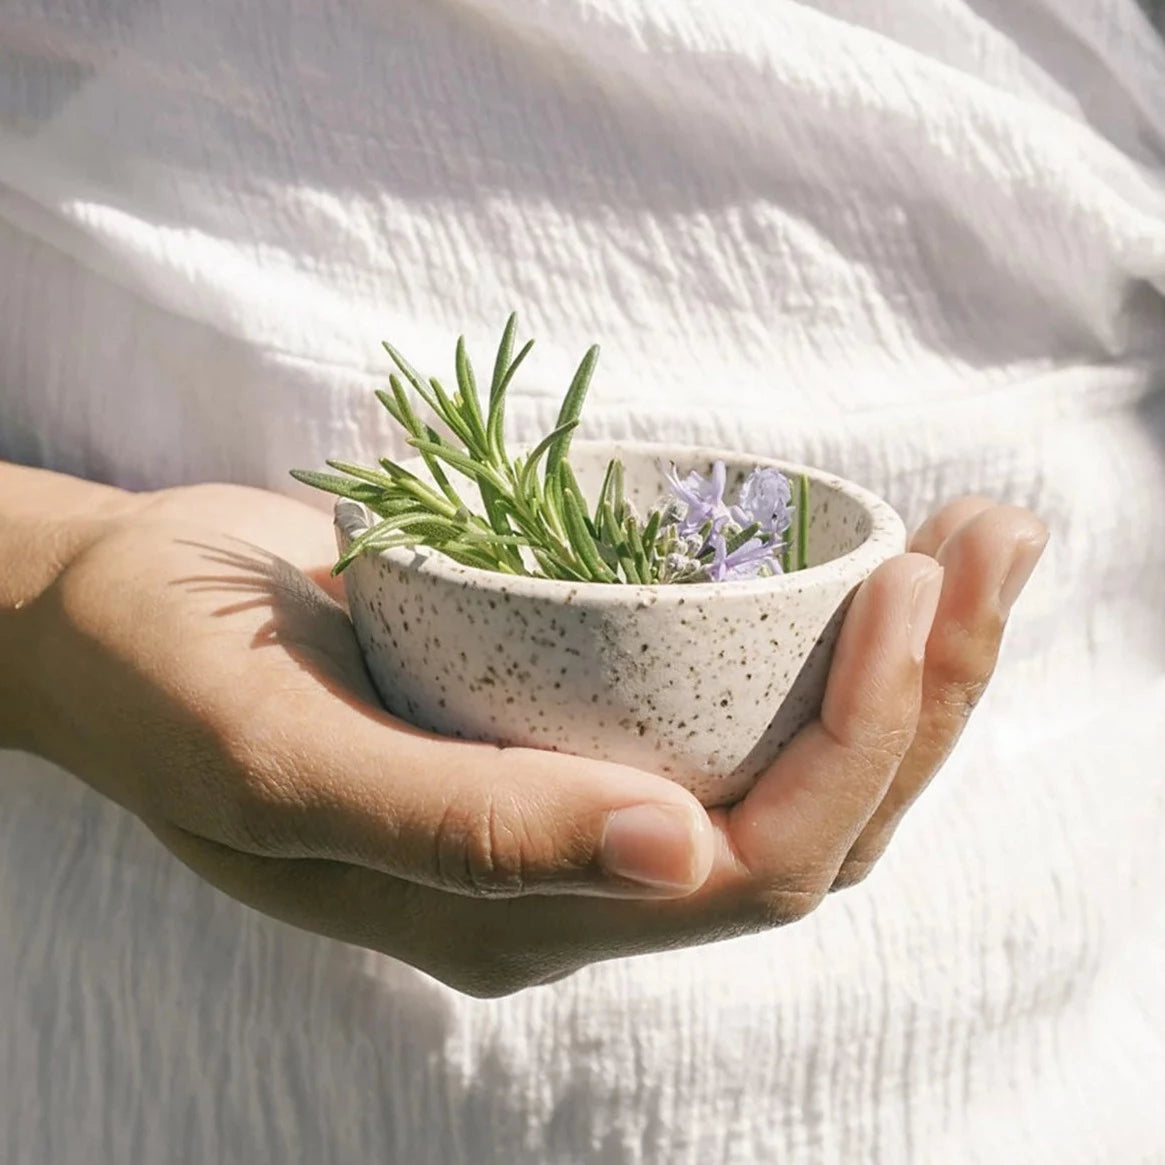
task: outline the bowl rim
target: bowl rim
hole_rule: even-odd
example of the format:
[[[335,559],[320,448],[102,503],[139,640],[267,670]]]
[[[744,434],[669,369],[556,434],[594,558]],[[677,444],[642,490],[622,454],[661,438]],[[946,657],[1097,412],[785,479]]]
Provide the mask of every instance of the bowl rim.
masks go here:
[[[871,517],[870,531],[859,545],[845,554],[802,571],[728,582],[625,584],[548,579],[516,575],[463,565],[432,549],[420,547],[396,547],[362,557],[384,560],[402,570],[474,589],[546,599],[558,598],[573,605],[651,603],[679,600],[689,602],[713,598],[745,598],[834,581],[839,576],[861,575],[886,558],[885,545],[905,546],[905,524],[890,504],[866,488],[820,468],[744,452],[699,445],[618,440],[576,440],[571,446],[617,455],[621,451],[681,463],[685,458],[750,464],[778,469],[790,477],[802,475],[856,502]],[[374,523],[374,516],[364,503],[340,496],[334,505],[334,523],[342,542],[358,537]],[[405,468],[424,462],[418,457],[400,462]]]

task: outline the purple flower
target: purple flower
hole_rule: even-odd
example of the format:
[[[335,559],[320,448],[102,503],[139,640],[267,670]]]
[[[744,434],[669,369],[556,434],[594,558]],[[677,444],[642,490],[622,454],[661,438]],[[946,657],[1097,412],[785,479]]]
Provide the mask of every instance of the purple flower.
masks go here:
[[[702,573],[713,582],[752,578],[762,573],[781,573],[779,555],[783,547],[782,534],[791,526],[791,484],[776,468],[757,468],[746,478],[735,505],[729,505],[725,498],[727,475],[725,463],[717,460],[707,478],[694,471],[681,479],[674,464],[666,475],[673,496],[664,508],[665,525],[671,528],[665,561],[668,574],[679,577]],[[756,536],[729,552],[729,543],[748,527],[758,527]]]
[[[777,554],[779,547],[772,542],[754,538],[732,551],[727,551],[727,541],[722,533],[715,532],[709,540],[714,552],[714,558],[707,568],[709,580],[716,582],[754,578],[764,571],[775,574],[781,572],[781,567]]]
[[[792,494],[790,481],[779,470],[769,467],[758,467],[751,473],[742,486],[737,504],[730,509],[733,520],[743,529],[755,523],[766,533],[775,537],[782,535],[792,523],[792,513],[790,505]]]
[[[666,476],[672,491],[682,510],[677,525],[678,531],[683,538],[699,531],[711,520],[714,529],[720,529],[731,517],[724,499],[724,492],[726,484],[726,465],[718,460],[713,466],[710,476],[706,479],[694,470],[681,480],[674,464]]]

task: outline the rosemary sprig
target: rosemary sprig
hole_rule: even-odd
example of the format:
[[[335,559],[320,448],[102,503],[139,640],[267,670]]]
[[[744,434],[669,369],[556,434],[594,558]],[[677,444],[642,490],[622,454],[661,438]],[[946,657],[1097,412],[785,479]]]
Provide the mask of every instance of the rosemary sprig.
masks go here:
[[[725,577],[748,577],[734,557],[751,572],[779,569],[774,556],[783,551],[785,570],[806,566],[808,482],[801,480],[797,545],[780,543],[771,515],[741,529],[721,517],[700,527],[702,544],[697,554],[677,533],[677,514],[656,507],[642,520],[626,498],[624,466],[617,458],[610,461],[592,511],[570,464],[569,452],[599,357],[597,344],[583,356],[563,401],[554,429],[524,455],[511,457],[505,442],[506,397],[515,375],[534,345],[530,339],[516,353],[517,313],[509,316],[496,353],[484,408],[464,336],[458,339],[455,352],[456,389],[451,395],[436,377],[423,377],[390,342],[382,345],[396,368],[389,376],[389,389],[375,395],[424,462],[428,482],[387,457],[375,469],[333,459],[326,463],[335,473],[293,469],[292,476],[303,484],[364,503],[378,520],[346,549],[332,571],[337,575],[362,554],[397,547],[428,546],[465,565],[509,574],[534,575],[573,581],[635,584],[707,580],[716,569]],[[477,488],[483,514],[467,503],[454,479],[461,477]],[[419,415],[414,396],[428,409],[436,424]]]

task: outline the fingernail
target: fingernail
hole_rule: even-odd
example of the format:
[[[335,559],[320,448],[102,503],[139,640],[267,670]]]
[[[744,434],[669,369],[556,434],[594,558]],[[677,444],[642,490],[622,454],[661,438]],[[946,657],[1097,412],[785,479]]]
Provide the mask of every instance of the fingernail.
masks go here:
[[[909,640],[912,657],[918,664],[924,660],[926,647],[936,614],[941,593],[944,573],[942,567],[936,564],[934,568],[929,570],[917,579],[914,586],[909,627]]]
[[[681,807],[645,804],[616,811],[609,815],[601,842],[601,863],[608,874],[646,886],[671,889],[694,888],[697,821],[692,812]]]
[[[1005,616],[1009,613],[1031,576],[1043,553],[1049,538],[1049,533],[1045,531],[1042,535],[1021,538],[1018,542],[1009,571],[1000,588],[998,601],[1001,611]]]

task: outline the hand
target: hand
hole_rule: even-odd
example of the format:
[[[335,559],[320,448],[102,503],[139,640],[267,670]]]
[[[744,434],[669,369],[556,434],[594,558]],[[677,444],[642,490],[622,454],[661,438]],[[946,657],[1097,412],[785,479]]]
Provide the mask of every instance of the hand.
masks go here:
[[[839,641],[821,718],[804,729],[739,805],[707,813],[682,788],[649,773],[557,754],[443,740],[398,722],[378,705],[328,565],[335,551],[327,517],[277,495],[227,486],[202,486],[146,495],[102,524],[25,613],[38,644],[36,748],[136,813],[176,855],[206,879],[244,903],[298,926],[397,956],[465,992],[493,996],[561,977],[593,961],[728,937],[802,918],[831,890],[859,880],[882,852],[898,820],[949,752],[992,672],[1008,607],[1041,552],[1047,532],[1033,514],[975,499],[953,503],[922,528],[910,552],[883,565],[856,594]]]

